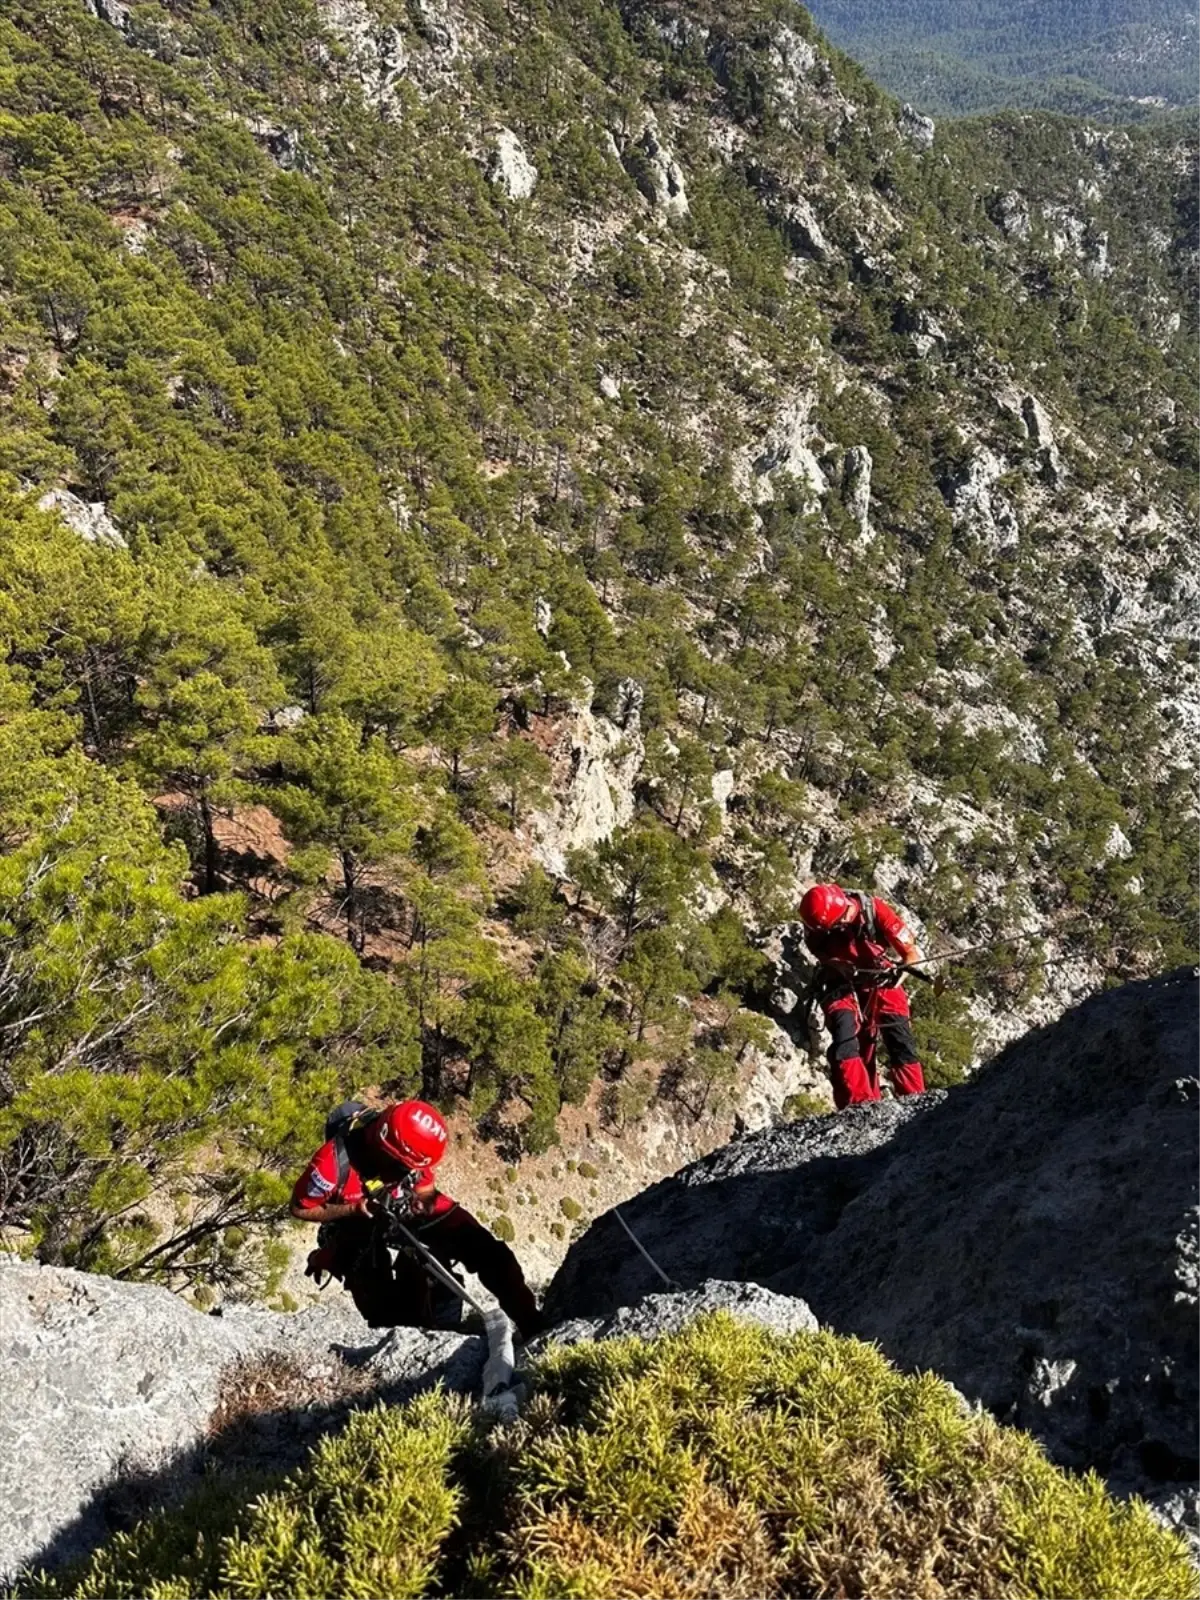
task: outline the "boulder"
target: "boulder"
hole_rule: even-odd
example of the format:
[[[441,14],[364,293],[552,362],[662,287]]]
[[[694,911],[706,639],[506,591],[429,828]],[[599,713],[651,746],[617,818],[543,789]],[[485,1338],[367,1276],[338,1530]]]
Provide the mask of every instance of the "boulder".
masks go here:
[[[130,8],[120,0],[84,0],[85,7],[95,18],[123,32],[129,29],[131,18]]]
[[[864,445],[851,447],[846,453],[843,470],[842,493],[843,502],[858,528],[860,540],[866,543],[871,537],[869,522],[870,496],[873,461],[868,448]]]
[[[790,245],[796,253],[809,256],[818,261],[828,261],[833,253],[811,203],[801,197],[796,197],[779,207],[779,215]]]
[[[115,549],[127,549],[126,541],[112,521],[103,502],[86,502],[67,489],[54,489],[43,494],[37,502],[39,509],[56,512],[64,523],[87,542]]]
[[[770,91],[781,111],[794,111],[802,101],[807,83],[817,66],[818,53],[814,44],[786,25],[775,28],[769,50],[769,57],[775,69]]]
[[[422,38],[434,54],[447,62],[454,60],[460,52],[459,30],[449,5],[442,0],[414,0],[413,10],[418,28]]]
[[[536,1356],[552,1347],[633,1336],[645,1339],[678,1332],[699,1315],[720,1310],[781,1333],[818,1331],[817,1319],[803,1301],[774,1293],[754,1284],[708,1279],[689,1291],[651,1293],[606,1317],[573,1319],[558,1325],[529,1346],[529,1353]]]
[[[1103,852],[1104,861],[1127,860],[1133,853],[1133,845],[1127,836],[1117,823],[1113,823],[1104,845]]]
[[[631,157],[625,162],[639,187],[656,208],[670,218],[679,219],[688,215],[689,207],[683,170],[661,132],[655,117],[650,113]]]
[[[927,151],[932,149],[935,141],[936,125],[933,119],[918,112],[909,104],[905,102],[897,118],[897,126],[902,136],[919,151]]]
[[[978,534],[996,551],[1016,547],[1020,538],[1020,526],[1012,505],[996,486],[1007,470],[1007,463],[987,447],[981,445],[976,447],[966,466],[951,486],[950,501],[955,527],[965,527]]]
[[[300,726],[308,715],[307,709],[298,704],[289,704],[269,712],[266,723],[266,731],[274,733],[291,731]]]
[[[1032,221],[1028,203],[1025,197],[1017,191],[1008,191],[997,196],[991,206],[992,216],[1006,237],[1027,243],[1032,237]]]
[[[874,1341],[903,1368],[933,1370],[1002,1419],[1031,1430],[1063,1466],[1100,1470],[1118,1491],[1185,1499],[1198,1475],[1197,1209],[1197,984],[1193,968],[1096,995],[1058,1021],[1019,1040],[959,1089],[860,1107],[741,1138],[621,1207],[626,1220],[665,1272],[686,1289],[712,1277],[751,1282],[806,1301],[825,1325]],[[547,1293],[553,1317],[603,1317],[657,1287],[655,1277],[610,1214],[600,1217],[573,1247]]]
[[[532,195],[538,180],[538,170],[530,160],[515,133],[505,127],[497,132],[488,172],[489,180],[512,200],[523,200]]]
[[[1054,436],[1052,425],[1046,410],[1037,397],[1031,394],[1025,394],[1021,403],[1021,415],[1030,439],[1037,451],[1041,477],[1050,486],[1056,488],[1061,485],[1063,478],[1061,458]]]
[[[771,499],[775,493],[773,479],[780,474],[790,475],[807,489],[809,507],[815,509],[830,488],[812,447],[815,431],[810,420],[814,397],[808,392],[793,397],[778,413],[757,455],[753,456],[750,468],[750,494],[758,502]]]
[[[410,58],[404,34],[398,27],[382,25],[364,0],[321,0],[321,21],[342,47],[351,69],[358,79],[367,103],[374,107],[387,107],[393,100],[397,84],[409,72]]]
[[[214,1419],[237,1363],[275,1356],[300,1365],[307,1401],[273,1421],[262,1465],[285,1467],[345,1410],[331,1403],[323,1416],[306,1402],[319,1391],[337,1394],[340,1376],[355,1373],[358,1392],[400,1399],[439,1379],[464,1392],[477,1388],[486,1353],[483,1338],[399,1328],[382,1337],[368,1330],[346,1296],[289,1316],[235,1305],[218,1316],[199,1313],[167,1290],[68,1270],[11,1262],[0,1266],[0,1377],[6,1397],[0,1423],[0,1583],[29,1561],[54,1565],[88,1551],[119,1526],[130,1506],[137,1513],[184,1490],[202,1469]]]

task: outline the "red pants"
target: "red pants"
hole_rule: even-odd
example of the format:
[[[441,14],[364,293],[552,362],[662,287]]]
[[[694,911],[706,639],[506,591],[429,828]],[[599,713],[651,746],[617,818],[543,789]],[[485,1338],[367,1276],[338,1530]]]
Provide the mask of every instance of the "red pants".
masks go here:
[[[887,1052],[892,1087],[897,1096],[921,1093],[926,1087],[912,1032],[908,996],[901,985],[856,987],[848,985],[833,989],[822,1002],[824,1017],[833,1039],[829,1057],[835,1105],[839,1110],[851,1105],[880,1099],[877,1053],[878,1042],[881,1037]]]

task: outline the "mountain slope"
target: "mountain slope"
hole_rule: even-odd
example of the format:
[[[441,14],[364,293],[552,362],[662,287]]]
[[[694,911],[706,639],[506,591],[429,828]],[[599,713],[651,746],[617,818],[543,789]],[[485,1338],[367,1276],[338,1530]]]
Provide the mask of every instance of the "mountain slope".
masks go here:
[[[1166,105],[1188,105],[1196,99],[1197,12],[1176,0],[1092,1],[1051,7],[1036,4],[965,6],[958,0],[915,0],[881,9],[856,0],[822,0],[812,9],[835,43],[854,54],[888,88],[934,114],[1010,108],[1041,108],[1124,120]]]
[[[0,1219],[41,1258],[197,1282],[234,1277],[246,1223],[273,1214],[328,1105],[367,1085],[443,1099],[514,1158],[552,1145],[564,1105],[591,1123],[635,1128],[653,1098],[684,1121],[725,1118],[765,1033],[761,943],[811,875],[843,875],[891,895],[946,947],[1025,937],[965,966],[959,994],[917,1005],[923,1051],[947,1082],[1006,1037],[1104,981],[1188,959],[1194,922],[1193,625],[1195,149],[1172,129],[1107,134],[1045,117],[935,131],[884,97],[790,5],[695,8],[272,0],[258,6],[56,1],[10,7],[0,25],[0,391],[4,1026],[0,1074]]]

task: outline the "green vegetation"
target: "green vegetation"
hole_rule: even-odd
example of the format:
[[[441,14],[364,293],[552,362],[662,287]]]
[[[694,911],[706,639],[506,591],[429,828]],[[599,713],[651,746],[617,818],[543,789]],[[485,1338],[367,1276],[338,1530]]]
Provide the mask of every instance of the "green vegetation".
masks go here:
[[[846,1594],[1044,1597],[1085,1594],[1103,1600],[1195,1600],[1198,1584],[1182,1542],[1156,1524],[1143,1504],[1112,1501],[1096,1477],[1073,1478],[1051,1466],[1030,1438],[965,1409],[954,1391],[931,1375],[903,1376],[871,1346],[825,1333],[778,1336],[722,1314],[701,1319],[678,1336],[563,1348],[541,1359],[523,1420],[489,1433],[458,1400],[429,1394],[401,1409],[360,1412],[293,1476],[250,1501],[231,1487],[205,1489],[196,1500],[118,1535],[82,1568],[56,1581],[37,1576],[18,1585],[22,1596],[88,1597],[319,1594],[455,1595]]]
[[[960,0],[897,0],[883,9],[862,0],[814,0],[813,13],[832,39],[860,60],[877,80],[898,96],[938,115],[1009,109],[1041,109],[1120,121],[1143,117],[1164,103],[1183,106],[1196,99],[1196,19],[1186,6],[1164,0],[1118,4],[1111,0],[1067,0],[1052,6],[1014,8],[987,0],[967,6]]]
[[[788,1097],[785,1101],[782,1109],[785,1120],[794,1121],[831,1113],[832,1107],[829,1102],[815,1095],[800,1091]]]
[[[376,38],[336,37],[336,13],[296,0],[194,7],[144,0],[115,28],[74,0],[15,0],[0,20],[0,1229],[39,1259],[190,1284],[266,1275],[245,1241],[278,1209],[329,1105],[369,1085],[457,1106],[512,1159],[554,1147],[561,1108],[594,1099],[611,1126],[633,1127],[658,1098],[699,1119],[729,1108],[745,1053],[761,1041],[758,937],[792,908],[802,869],[863,881],[919,844],[924,866],[900,881],[905,905],[940,936],[976,943],[1033,917],[1108,976],[1189,960],[1194,925],[1195,835],[1188,770],[1171,756],[1171,689],[1188,664],[1150,623],[1108,628],[1110,565],[1139,560],[1169,600],[1184,560],[1173,543],[1194,498],[1194,204],[1179,130],[1143,128],[1105,144],[1059,117],[958,124],[925,162],[897,130],[896,109],[845,57],[822,55],[793,115],[774,46],[781,19],[823,49],[799,8],[756,1],[669,40],[644,9],[538,0],[513,21],[493,0],[468,0],[471,37],[444,73],[407,7],[369,0],[413,65],[385,89]],[[554,876],[530,860],[530,819],[565,776],[548,758],[587,680],[595,711],[646,753],[629,822]],[[980,442],[1003,454],[1018,537],[997,551],[947,504]],[[768,424],[799,394],[826,495],[762,470]],[[976,961],[969,986],[987,1004],[1031,993],[1043,952],[1034,944]],[[685,171],[689,212],[669,221],[648,204],[647,107]],[[917,1020],[948,1081],[977,1049],[970,1016],[916,999]],[[499,125],[515,131],[540,174],[534,197],[516,203],[488,179],[484,149]],[[1030,432],[996,397],[1015,384],[1055,414],[1063,482],[1054,489]],[[870,546],[840,497],[849,448],[871,450]],[[1078,252],[1056,245],[1059,211],[1094,190]],[[803,239],[796,174],[819,209],[826,249]],[[1026,240],[1005,232],[1003,201],[1016,190],[1031,209]]]

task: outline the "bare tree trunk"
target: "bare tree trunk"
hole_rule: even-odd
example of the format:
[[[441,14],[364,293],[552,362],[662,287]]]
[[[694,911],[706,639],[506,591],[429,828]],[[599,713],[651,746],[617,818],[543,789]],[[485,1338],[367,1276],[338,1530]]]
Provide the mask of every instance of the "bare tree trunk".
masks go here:
[[[216,892],[217,884],[218,852],[214,829],[212,808],[206,792],[202,790],[199,797],[199,808],[204,838],[204,869],[202,893],[206,895]]]

